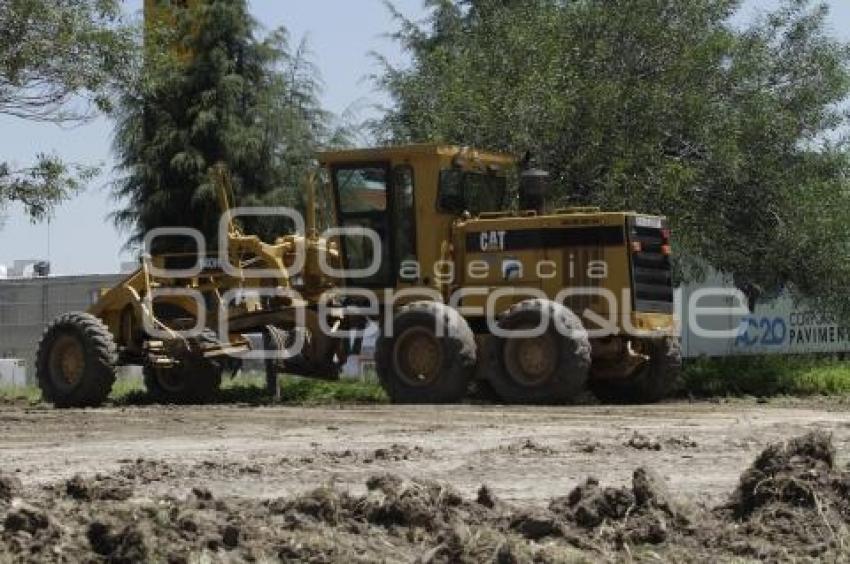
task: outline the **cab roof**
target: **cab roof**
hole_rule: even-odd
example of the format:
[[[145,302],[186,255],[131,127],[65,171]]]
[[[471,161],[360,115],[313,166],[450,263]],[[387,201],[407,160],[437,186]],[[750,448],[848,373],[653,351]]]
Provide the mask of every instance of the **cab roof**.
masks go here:
[[[467,158],[478,159],[489,164],[496,164],[504,166],[514,166],[518,160],[513,156],[508,154],[482,151],[457,146],[434,144],[412,144],[408,145],[361,149],[350,149],[335,151],[325,151],[317,153],[317,160],[324,165],[330,165],[357,162],[374,162],[384,160],[403,160],[416,157],[447,157],[452,158],[461,155]]]

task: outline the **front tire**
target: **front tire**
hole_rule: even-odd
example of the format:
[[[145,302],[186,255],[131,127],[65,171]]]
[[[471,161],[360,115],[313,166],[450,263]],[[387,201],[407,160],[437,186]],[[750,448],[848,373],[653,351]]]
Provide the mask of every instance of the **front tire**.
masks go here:
[[[570,310],[564,306],[548,300],[533,299],[520,302],[508,310],[499,321],[499,328],[508,331],[527,331],[541,326],[546,319],[549,324],[541,335],[533,337],[512,336],[500,337],[494,335],[491,340],[489,382],[503,402],[511,404],[546,404],[553,405],[569,403],[578,399],[585,390],[591,361],[591,350],[588,336],[579,318]]]
[[[217,397],[222,381],[223,367],[220,363],[204,358],[200,345],[204,343],[215,344],[218,340],[213,332],[207,330],[202,333],[193,347],[180,356],[175,365],[170,367],[159,367],[146,364],[143,369],[144,383],[149,394],[158,404],[203,404],[211,402]]]
[[[146,365],[143,370],[145,388],[156,403],[163,404],[202,404],[209,403],[215,399],[220,389],[223,369],[218,365],[199,358],[173,367],[161,368]]]
[[[417,302],[403,307],[393,319],[392,336],[382,336],[378,341],[376,352],[376,364],[379,380],[393,403],[406,404],[443,404],[460,402],[465,396],[476,364],[476,348],[474,335],[465,319],[455,310],[439,302]]]
[[[58,318],[48,327],[38,347],[36,363],[36,374],[43,398],[60,408],[85,407],[99,407],[106,401],[115,382],[118,357],[117,347],[113,336],[101,320],[87,313],[69,313]]]

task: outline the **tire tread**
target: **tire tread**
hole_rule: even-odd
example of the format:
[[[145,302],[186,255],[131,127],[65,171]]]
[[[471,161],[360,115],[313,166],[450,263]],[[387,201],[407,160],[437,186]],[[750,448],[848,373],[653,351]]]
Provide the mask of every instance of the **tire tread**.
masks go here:
[[[36,376],[44,399],[61,408],[82,407],[97,407],[103,404],[110,394],[116,378],[116,368],[118,361],[118,349],[113,336],[102,320],[90,314],[82,312],[72,312],[61,315],[48,325],[39,343],[36,361]],[[83,343],[86,362],[86,372],[79,386],[69,393],[64,395],[54,388],[48,369],[50,346],[59,335],[68,332],[75,333],[80,336]]]

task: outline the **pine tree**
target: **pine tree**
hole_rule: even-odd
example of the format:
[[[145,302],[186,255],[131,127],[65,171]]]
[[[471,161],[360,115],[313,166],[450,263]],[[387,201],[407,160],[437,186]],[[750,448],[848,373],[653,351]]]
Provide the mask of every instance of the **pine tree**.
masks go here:
[[[236,204],[242,206],[267,205],[298,205],[300,182],[316,148],[330,136],[330,116],[319,105],[320,82],[304,42],[293,51],[285,29],[278,29],[264,38],[258,38],[258,24],[250,15],[245,0],[209,0],[188,8],[175,8],[172,28],[149,30],[145,64],[133,88],[123,94],[114,144],[122,174],[113,191],[126,205],[113,215],[117,225],[131,229],[130,245],[140,243],[148,231],[157,227],[197,227],[206,237],[209,248],[215,246],[220,215],[215,187],[210,181],[210,170],[218,163],[225,163],[233,176]],[[256,221],[252,230],[266,239],[272,239],[288,226],[272,221]],[[154,252],[174,249],[159,247]]]

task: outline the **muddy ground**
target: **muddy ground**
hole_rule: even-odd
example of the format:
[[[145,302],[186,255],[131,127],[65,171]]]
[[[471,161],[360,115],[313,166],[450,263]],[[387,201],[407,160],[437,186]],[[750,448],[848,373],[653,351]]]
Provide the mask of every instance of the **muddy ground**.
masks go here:
[[[850,560],[850,474],[850,406],[839,402],[781,407],[738,402],[730,404],[679,403],[648,407],[513,408],[492,406],[296,408],[285,407],[153,407],[68,411],[0,405],[0,561],[264,561],[513,562],[586,560]]]

